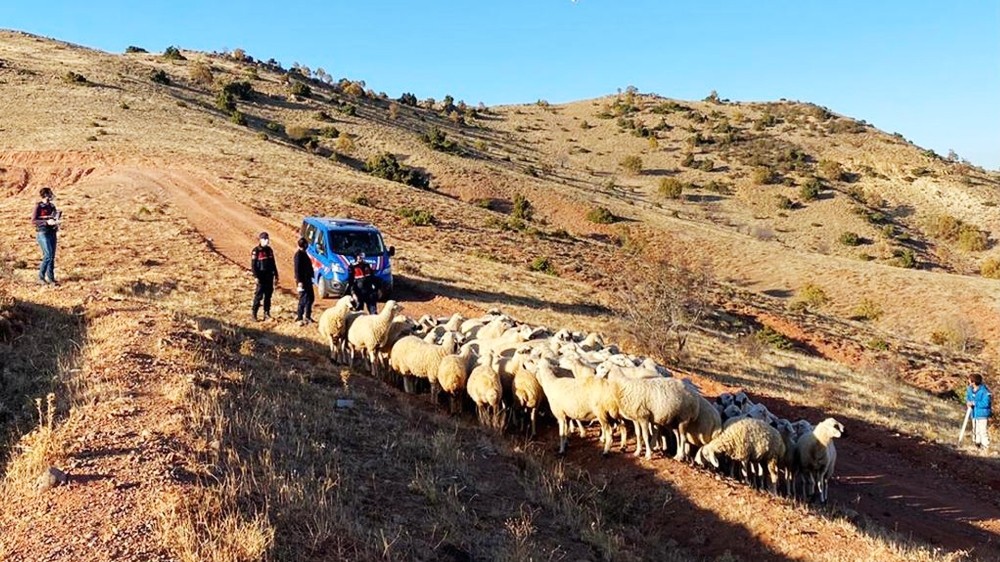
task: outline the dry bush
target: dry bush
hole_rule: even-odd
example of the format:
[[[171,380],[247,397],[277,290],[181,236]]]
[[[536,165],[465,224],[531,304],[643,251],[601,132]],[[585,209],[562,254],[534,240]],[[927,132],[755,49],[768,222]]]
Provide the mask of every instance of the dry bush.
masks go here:
[[[874,301],[868,298],[864,298],[854,309],[853,314],[857,319],[868,320],[874,321],[881,317],[883,311],[880,305]]]
[[[643,168],[643,162],[641,157],[637,155],[632,155],[624,157],[620,162],[619,165],[626,173],[633,175],[639,174]]]
[[[208,86],[212,84],[214,80],[214,77],[208,64],[199,61],[194,63],[190,66],[189,76],[192,81],[198,84]]]
[[[989,258],[982,263],[980,270],[980,274],[984,277],[994,279],[1000,279],[1000,260],[993,258]]]
[[[691,249],[665,248],[654,258],[642,264],[630,257],[624,270],[631,270],[630,275],[621,289],[619,314],[628,332],[642,348],[653,356],[677,360],[683,352],[688,336],[710,309],[709,287],[713,279],[707,264],[696,257],[696,253]]]
[[[796,293],[796,297],[789,306],[794,310],[814,310],[828,303],[830,299],[823,289],[817,285],[808,282],[807,284],[799,288]]]
[[[684,183],[675,178],[665,177],[660,179],[658,187],[658,193],[663,196],[670,199],[679,199],[683,195]]]
[[[975,327],[967,318],[957,316],[948,319],[940,328],[932,333],[930,337],[931,343],[942,346],[959,353],[966,353],[978,351],[982,345]]]

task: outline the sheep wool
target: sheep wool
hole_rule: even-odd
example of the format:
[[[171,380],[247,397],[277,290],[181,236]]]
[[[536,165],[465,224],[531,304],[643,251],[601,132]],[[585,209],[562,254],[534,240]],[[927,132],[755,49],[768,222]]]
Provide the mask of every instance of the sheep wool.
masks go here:
[[[345,351],[344,347],[346,332],[346,324],[345,320],[352,308],[353,296],[347,295],[342,297],[331,307],[325,310],[320,317],[317,327],[321,335],[330,347],[330,358],[335,361],[342,359]]]
[[[781,436],[776,429],[759,420],[749,418],[738,421],[723,431],[719,436],[700,449],[695,460],[701,465],[706,461],[715,467],[719,467],[719,454],[723,455],[734,461],[738,461],[744,464],[744,472],[746,476],[746,467],[754,463],[766,464],[770,477],[769,490],[776,495],[778,476],[778,464],[784,459],[785,446]]]
[[[402,310],[402,306],[393,300],[386,302],[382,311],[375,315],[362,315],[355,319],[348,331],[348,341],[355,351],[367,351],[372,372],[375,376],[377,369],[376,354],[379,347],[387,336],[393,317]]]

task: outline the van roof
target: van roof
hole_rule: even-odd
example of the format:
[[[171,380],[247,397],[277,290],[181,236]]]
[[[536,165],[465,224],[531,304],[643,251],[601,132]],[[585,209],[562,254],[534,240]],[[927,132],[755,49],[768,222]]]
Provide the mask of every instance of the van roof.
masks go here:
[[[318,217],[306,217],[305,221],[314,223],[321,227],[329,229],[348,228],[377,230],[375,226],[369,222],[354,219],[344,218]]]

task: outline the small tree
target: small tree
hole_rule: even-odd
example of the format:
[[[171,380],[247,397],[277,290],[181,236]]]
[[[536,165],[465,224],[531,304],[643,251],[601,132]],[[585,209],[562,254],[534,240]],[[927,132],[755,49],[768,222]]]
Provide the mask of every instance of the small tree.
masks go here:
[[[845,175],[842,165],[838,162],[831,160],[824,159],[819,162],[818,167],[821,174],[829,181],[841,181],[844,179]]]
[[[190,79],[197,84],[206,85],[212,85],[214,78],[210,66],[202,62],[197,62],[191,65],[189,73]]]
[[[590,222],[597,224],[610,224],[616,222],[617,218],[608,208],[598,206],[600,207],[595,207],[589,210],[586,217]]]
[[[817,178],[814,177],[807,180],[802,186],[800,190],[800,196],[803,201],[812,201],[818,198],[819,195],[822,188],[822,182]]]
[[[636,155],[630,155],[622,159],[619,164],[624,171],[632,175],[638,175],[642,170],[643,166],[643,162],[640,156]]]
[[[165,85],[169,85],[171,81],[169,77],[166,72],[161,69],[157,69],[151,72],[150,79],[155,83]]]
[[[515,194],[512,201],[512,208],[511,215],[513,218],[525,221],[531,221],[533,217],[534,208],[528,199],[522,194]]]
[[[168,46],[165,50],[163,54],[163,58],[169,60],[186,60],[186,57],[183,56],[178,48],[174,46]]]
[[[683,351],[690,332],[710,310],[710,292],[712,276],[705,263],[695,260],[693,250],[679,252],[669,247],[659,251],[657,258],[647,262],[623,255],[624,267],[631,272],[631,281],[623,286],[623,290],[619,294],[619,312],[626,330],[641,348],[658,358],[678,360]]]
[[[293,81],[289,87],[289,93],[294,96],[306,98],[310,97],[311,93],[311,88],[306,84],[302,82],[298,81]]]

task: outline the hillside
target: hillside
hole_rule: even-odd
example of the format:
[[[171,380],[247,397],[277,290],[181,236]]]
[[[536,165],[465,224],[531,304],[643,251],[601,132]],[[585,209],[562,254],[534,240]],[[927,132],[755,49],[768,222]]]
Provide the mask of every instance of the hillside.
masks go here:
[[[109,54],[15,32],[0,32],[0,181],[11,294],[27,337],[7,339],[5,397],[0,419],[14,435],[2,486],[8,501],[1,513],[0,559],[445,559],[903,559],[993,558],[1000,525],[1000,462],[952,445],[962,410],[953,395],[968,374],[996,360],[1000,305],[993,271],[1000,220],[998,175],[937,157],[897,137],[807,103],[688,102],[633,92],[563,105],[473,107],[454,101],[389,100],[349,80],[331,83],[231,54]],[[830,508],[802,507],[671,461],[638,462],[621,455],[601,464],[595,446],[576,446],[565,462],[554,458],[551,433],[534,442],[494,434],[327,362],[316,330],[293,325],[290,292],[277,299],[279,323],[263,328],[249,320],[244,256],[259,230],[269,230],[286,262],[303,215],[349,216],[374,221],[398,251],[399,297],[409,315],[477,314],[496,305],[524,321],[602,332],[636,351],[651,343],[632,338],[619,304],[638,266],[659,257],[707,268],[711,281],[697,289],[712,311],[672,362],[711,394],[743,387],[776,411],[815,420],[834,414],[852,430]],[[57,268],[63,287],[46,292],[33,285],[37,249],[23,219],[41,185],[53,185],[66,218]],[[83,476],[45,496],[34,493],[31,483],[47,463]],[[34,399],[55,391],[54,410],[38,428]],[[49,540],[65,521],[75,521],[81,531]],[[377,169],[416,187],[365,172],[385,153]],[[332,409],[337,399],[353,399],[355,408]],[[43,341],[42,360],[26,342]]]

